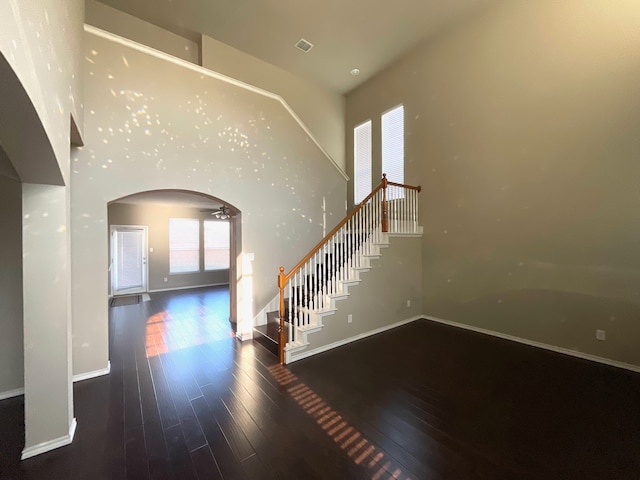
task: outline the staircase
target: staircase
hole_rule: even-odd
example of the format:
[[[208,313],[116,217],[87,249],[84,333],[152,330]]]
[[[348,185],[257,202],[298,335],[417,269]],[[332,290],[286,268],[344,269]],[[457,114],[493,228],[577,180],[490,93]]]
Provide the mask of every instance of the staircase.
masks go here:
[[[418,194],[421,188],[389,182],[384,175],[381,184],[342,221],[287,274],[281,266],[278,278],[279,296],[279,310],[267,312],[267,324],[254,327],[254,339],[279,356],[281,363],[289,363],[295,360],[296,354],[306,349],[309,343],[307,337],[325,327],[324,319],[336,312],[338,302],[348,297],[350,288],[360,283],[364,274],[371,268],[371,260],[380,257],[384,248],[389,245],[389,233],[400,233],[411,234],[422,233],[418,223]]]

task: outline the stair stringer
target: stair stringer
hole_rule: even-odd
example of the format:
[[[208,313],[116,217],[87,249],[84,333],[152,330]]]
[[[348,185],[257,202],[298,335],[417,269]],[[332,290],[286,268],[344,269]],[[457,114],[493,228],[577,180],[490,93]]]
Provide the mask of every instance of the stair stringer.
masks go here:
[[[324,326],[323,318],[329,317],[335,314],[337,310],[337,302],[345,299],[349,297],[349,288],[357,286],[363,281],[360,276],[371,270],[371,260],[381,258],[384,249],[390,246],[388,233],[380,233],[380,240],[371,242],[371,248],[369,253],[361,253],[369,241],[364,243],[362,248],[355,254],[359,257],[358,267],[349,267],[348,271],[347,280],[341,280],[337,282],[337,293],[325,295],[324,308],[320,309],[301,308],[300,311],[309,315],[309,324],[302,326],[292,326],[296,331],[296,336],[299,340],[292,342],[288,342],[285,348],[285,363],[290,363],[296,360],[293,355],[306,349],[309,344],[307,336],[320,331]]]

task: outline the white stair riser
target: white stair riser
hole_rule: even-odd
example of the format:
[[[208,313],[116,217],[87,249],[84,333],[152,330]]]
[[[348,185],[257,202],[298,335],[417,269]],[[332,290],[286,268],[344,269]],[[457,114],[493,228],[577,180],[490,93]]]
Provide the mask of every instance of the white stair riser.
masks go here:
[[[382,233],[378,242],[371,245],[367,243],[356,252],[357,257],[354,263],[360,266],[348,268],[346,280],[337,280],[336,294],[325,294],[323,298],[323,309],[304,309],[304,314],[308,315],[308,324],[300,327],[294,326],[296,341],[288,343],[285,349],[285,362],[289,363],[296,360],[296,354],[306,349],[309,344],[307,336],[321,330],[324,326],[323,319],[332,315],[337,311],[336,303],[349,297],[349,288],[361,284],[361,275],[371,270],[371,260],[381,258],[383,249],[389,247],[389,234]]]

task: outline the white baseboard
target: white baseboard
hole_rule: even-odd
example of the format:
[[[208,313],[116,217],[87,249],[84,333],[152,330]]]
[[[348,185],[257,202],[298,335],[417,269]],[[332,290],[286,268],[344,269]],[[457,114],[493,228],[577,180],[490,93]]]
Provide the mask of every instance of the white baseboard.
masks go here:
[[[3,400],[15,397],[22,395],[24,395],[25,391],[24,388],[17,388],[19,389],[15,389],[3,392],[0,392],[0,401]]]
[[[414,317],[388,325],[341,340],[310,350],[304,352],[290,359],[290,363],[336,348],[358,340],[366,338],[401,326],[423,318],[424,318],[423,314]]]
[[[526,339],[498,332],[464,324],[426,315],[424,314],[422,318],[435,322],[499,338],[519,343],[526,345],[543,349],[570,356],[611,366],[640,373],[640,366],[635,365],[609,359],[565,348]]]
[[[106,368],[80,374],[74,375],[72,379],[73,383],[102,376],[110,374],[111,364],[109,360]],[[2,392],[0,392],[0,400],[2,400],[22,395],[24,395],[25,391],[23,387],[18,389]]]
[[[73,378],[73,383],[77,382],[98,377],[101,376],[110,374],[111,364],[109,360],[106,368],[80,374],[74,375]]]
[[[32,457],[39,455],[58,448],[71,444],[73,440],[77,426],[76,418],[74,417],[69,428],[69,433],[61,437],[26,448],[22,450],[21,460],[25,460]]]
[[[253,331],[249,331],[251,332],[240,333],[236,333],[236,338],[237,338],[242,342],[243,342],[254,339],[253,338]]]
[[[228,281],[221,283],[209,284],[203,285],[187,286],[177,287],[173,287],[157,289],[149,289],[148,292],[151,293],[170,291],[178,290],[182,290],[202,288],[218,286],[229,285]]]

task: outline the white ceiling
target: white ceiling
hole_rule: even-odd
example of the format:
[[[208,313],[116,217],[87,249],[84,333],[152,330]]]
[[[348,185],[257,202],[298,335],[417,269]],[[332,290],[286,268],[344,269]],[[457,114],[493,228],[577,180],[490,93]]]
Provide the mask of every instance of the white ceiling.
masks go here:
[[[339,93],[346,93],[389,65],[417,44],[494,0],[315,0],[99,0],[106,4],[170,31],[196,41],[204,34],[293,73],[313,80]],[[306,54],[293,47],[301,37],[315,45],[310,52]],[[349,72],[357,67],[362,73],[355,78]]]

